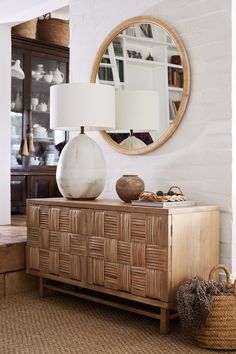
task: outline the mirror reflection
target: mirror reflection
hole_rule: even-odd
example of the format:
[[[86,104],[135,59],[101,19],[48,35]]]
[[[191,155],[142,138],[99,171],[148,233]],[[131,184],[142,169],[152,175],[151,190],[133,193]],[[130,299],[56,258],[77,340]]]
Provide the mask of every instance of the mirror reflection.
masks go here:
[[[97,73],[97,82],[114,86],[119,90],[144,90],[156,91],[159,96],[159,115],[158,130],[145,129],[144,131],[136,130],[134,126],[130,127],[131,131],[113,132],[111,131],[107,132],[114,142],[128,149],[137,148],[123,143],[131,133],[143,142],[142,147],[154,143],[163,136],[173,123],[179,108],[183,94],[184,78],[184,73],[181,53],[174,39],[170,33],[157,24],[149,23],[134,23],[118,33],[107,46],[103,52]],[[142,119],[145,121],[145,114]]]

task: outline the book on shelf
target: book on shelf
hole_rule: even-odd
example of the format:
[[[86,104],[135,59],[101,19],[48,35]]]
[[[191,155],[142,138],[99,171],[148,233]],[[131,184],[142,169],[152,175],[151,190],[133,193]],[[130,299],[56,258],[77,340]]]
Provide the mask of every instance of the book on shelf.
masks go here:
[[[175,117],[178,111],[180,105],[180,101],[174,101],[171,99],[169,99],[169,114],[170,120],[173,120]]]
[[[112,69],[109,67],[99,67],[98,74],[99,80],[112,81],[113,81],[113,76]]]
[[[177,65],[181,65],[181,56],[179,55],[172,55],[170,58],[170,63],[173,64]]]
[[[168,85],[171,86],[176,87],[183,88],[183,70],[182,68],[180,69],[169,67],[168,68]]]
[[[119,78],[120,82],[124,82],[124,70],[123,61],[121,60],[116,60],[117,70],[118,70]]]
[[[177,113],[178,110],[180,106],[181,101],[172,101],[174,108],[175,112]]]
[[[131,203],[132,205],[144,207],[149,207],[166,208],[185,207],[192,206],[196,205],[196,202],[187,200],[187,201],[165,202],[155,202],[144,200],[132,200]]]
[[[112,43],[113,43],[114,52],[116,56],[121,56],[122,58],[123,54],[123,51],[121,43],[119,39],[114,39]]]
[[[176,115],[176,113],[174,105],[172,100],[170,98],[169,100],[169,112],[170,120],[174,120],[174,119]]]

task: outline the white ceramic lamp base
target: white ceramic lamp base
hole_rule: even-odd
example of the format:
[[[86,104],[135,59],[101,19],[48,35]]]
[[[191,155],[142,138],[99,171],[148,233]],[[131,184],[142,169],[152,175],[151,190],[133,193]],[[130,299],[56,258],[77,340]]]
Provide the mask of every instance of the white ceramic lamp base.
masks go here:
[[[146,147],[146,145],[142,140],[138,138],[133,135],[131,136],[130,136],[121,142],[120,145],[121,146],[128,149],[137,149],[141,148]]]
[[[95,141],[84,134],[80,134],[69,141],[62,151],[57,167],[56,178],[59,190],[64,197],[71,199],[95,199],[100,195],[104,188],[106,172],[105,171],[105,161],[101,150]]]

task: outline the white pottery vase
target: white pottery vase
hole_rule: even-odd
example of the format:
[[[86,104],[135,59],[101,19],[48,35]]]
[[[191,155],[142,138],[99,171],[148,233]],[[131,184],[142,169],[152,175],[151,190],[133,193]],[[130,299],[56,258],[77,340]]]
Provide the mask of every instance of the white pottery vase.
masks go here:
[[[63,196],[69,199],[94,199],[98,197],[104,189],[106,172],[105,174],[105,161],[101,150],[97,144],[89,137],[84,134],[80,134],[69,141],[62,151],[57,167],[56,178],[59,190]]]

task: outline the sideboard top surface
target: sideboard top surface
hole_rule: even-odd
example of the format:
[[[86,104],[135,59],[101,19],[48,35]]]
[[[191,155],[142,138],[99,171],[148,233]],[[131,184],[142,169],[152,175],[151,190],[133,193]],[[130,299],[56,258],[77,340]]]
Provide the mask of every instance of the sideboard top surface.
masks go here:
[[[156,207],[145,207],[135,206],[129,203],[123,202],[117,199],[107,199],[85,200],[74,200],[63,198],[39,198],[35,199],[28,199],[27,202],[28,205],[33,204],[51,206],[76,208],[101,209],[108,209],[111,211],[140,212],[145,213],[150,213],[150,214],[158,212],[158,214],[164,214],[168,215],[175,214],[199,212],[203,212],[215,210],[219,210],[219,206],[209,205],[199,205],[188,207],[154,208]]]

